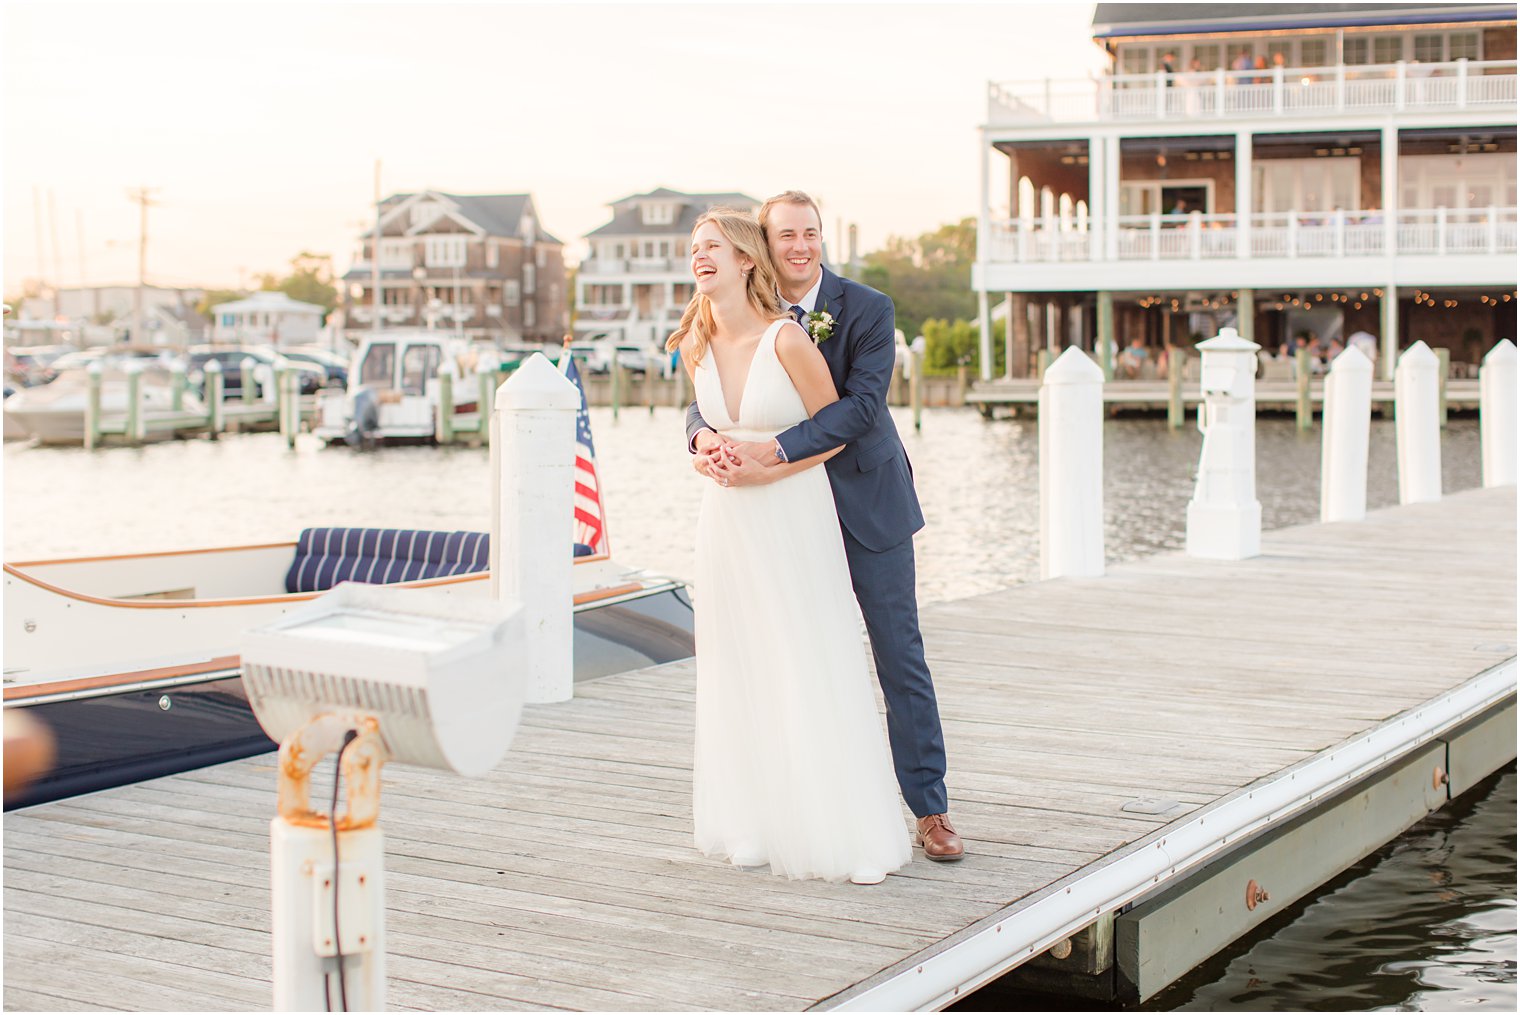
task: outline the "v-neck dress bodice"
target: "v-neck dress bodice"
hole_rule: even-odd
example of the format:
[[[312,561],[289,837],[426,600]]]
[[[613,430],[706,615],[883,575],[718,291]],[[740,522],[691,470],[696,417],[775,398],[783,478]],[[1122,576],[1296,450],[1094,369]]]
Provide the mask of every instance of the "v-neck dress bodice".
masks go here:
[[[731,416],[713,351],[709,349],[694,370],[694,386],[699,408],[703,416],[718,432],[739,440],[753,440],[771,438],[808,417],[801,398],[775,351],[775,343],[780,330],[791,318],[783,318],[773,322],[762,335],[756,347],[738,396],[737,419]]]

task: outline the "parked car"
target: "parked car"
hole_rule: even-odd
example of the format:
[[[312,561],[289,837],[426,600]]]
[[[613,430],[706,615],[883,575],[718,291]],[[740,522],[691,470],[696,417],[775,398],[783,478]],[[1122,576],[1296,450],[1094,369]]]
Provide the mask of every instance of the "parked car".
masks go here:
[[[349,360],[348,356],[321,346],[298,346],[280,349],[280,355],[301,365],[309,364],[320,367],[325,373],[327,386],[347,387]]]
[[[188,359],[188,377],[190,385],[199,393],[204,395],[204,375],[206,364],[215,359],[219,363],[223,372],[223,400],[243,397],[241,365],[245,359],[252,359],[256,365],[269,368],[261,372],[271,377],[276,370],[292,367],[299,372],[300,380],[299,392],[304,395],[315,394],[326,385],[327,375],[322,367],[285,358],[268,347],[258,346],[231,347],[217,346],[197,346],[190,349]],[[256,397],[264,397],[263,385],[259,384],[254,393]]]

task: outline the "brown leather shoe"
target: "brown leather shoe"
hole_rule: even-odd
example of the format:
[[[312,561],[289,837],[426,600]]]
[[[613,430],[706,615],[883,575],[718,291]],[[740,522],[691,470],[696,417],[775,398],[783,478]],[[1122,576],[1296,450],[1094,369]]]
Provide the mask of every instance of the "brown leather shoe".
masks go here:
[[[922,846],[927,859],[942,862],[960,860],[964,854],[964,847],[961,840],[951,825],[946,814],[936,814],[917,819],[918,844]]]

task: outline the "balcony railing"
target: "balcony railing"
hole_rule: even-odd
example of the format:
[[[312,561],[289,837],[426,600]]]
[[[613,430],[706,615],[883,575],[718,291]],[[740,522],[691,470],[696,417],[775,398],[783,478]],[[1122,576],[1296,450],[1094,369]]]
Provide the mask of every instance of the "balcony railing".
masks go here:
[[[633,258],[629,259],[597,258],[585,260],[580,267],[581,276],[598,275],[648,274],[663,274],[681,270],[685,262],[669,258]]]
[[[1114,238],[1117,261],[1372,257],[1388,255],[1389,233],[1381,211],[1253,213],[1249,218],[1249,238],[1244,247],[1235,214],[1119,216]],[[1392,231],[1393,253],[1407,255],[1514,255],[1517,250],[1517,209],[1511,208],[1460,210],[1439,208],[1403,210],[1396,215]],[[998,220],[990,223],[988,261],[1026,263],[1109,261],[1099,221],[1090,221],[1088,229],[1064,229],[1055,221]]]
[[[1400,63],[1384,65],[1347,65],[1108,76],[1085,80],[989,83],[988,122],[993,125],[1213,118],[1262,117],[1282,115],[1354,114],[1414,110],[1508,109],[1512,118],[1516,99],[1516,60],[1484,61],[1459,60],[1447,63]]]

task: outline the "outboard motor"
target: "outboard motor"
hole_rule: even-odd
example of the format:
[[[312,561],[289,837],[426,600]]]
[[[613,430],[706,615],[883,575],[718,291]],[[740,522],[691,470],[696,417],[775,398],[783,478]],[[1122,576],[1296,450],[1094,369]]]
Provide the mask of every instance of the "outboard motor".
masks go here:
[[[371,448],[377,443],[374,435],[379,428],[379,396],[375,389],[366,387],[358,390],[353,397],[353,401],[349,431],[345,436],[345,442],[352,448]]]

